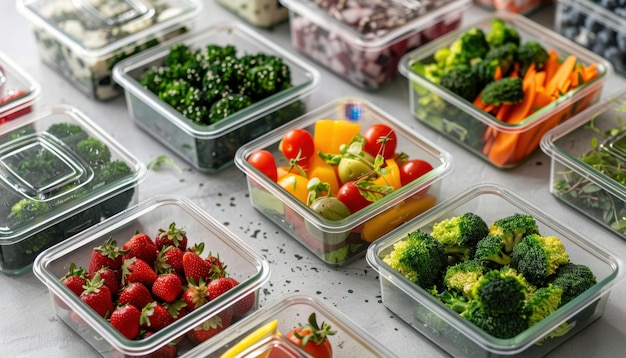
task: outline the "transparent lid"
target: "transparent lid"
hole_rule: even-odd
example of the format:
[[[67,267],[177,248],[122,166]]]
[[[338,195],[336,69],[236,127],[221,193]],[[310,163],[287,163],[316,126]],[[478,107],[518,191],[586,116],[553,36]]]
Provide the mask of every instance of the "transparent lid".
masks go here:
[[[150,40],[152,35],[172,25],[183,23],[199,12],[203,5],[197,0],[18,0],[17,9],[35,25],[43,28],[53,35],[56,39],[80,55],[97,57],[111,54],[115,50],[132,43],[143,42]]]
[[[8,56],[0,52],[0,125],[8,115],[31,105],[40,92],[40,84],[34,81],[34,79],[17,66]]]
[[[136,185],[145,174],[145,167],[77,110],[68,106],[59,106],[40,111],[10,122],[0,127],[0,197],[2,201],[0,208],[0,244],[16,242],[79,213]]]

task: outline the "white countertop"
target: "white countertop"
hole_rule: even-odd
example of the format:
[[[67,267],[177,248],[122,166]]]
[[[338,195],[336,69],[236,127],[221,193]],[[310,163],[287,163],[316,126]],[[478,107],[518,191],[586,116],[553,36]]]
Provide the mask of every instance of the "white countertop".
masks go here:
[[[190,198],[267,258],[271,266],[271,280],[259,291],[261,305],[294,291],[308,292],[329,302],[401,357],[444,357],[448,355],[387,310],[381,302],[379,281],[376,272],[369,267],[364,258],[340,268],[329,267],[252,208],[249,202],[244,175],[234,165],[216,175],[201,174],[136,126],[129,116],[123,96],[108,102],[98,102],[87,97],[39,60],[32,31],[27,21],[15,11],[13,0],[2,0],[0,4],[0,49],[42,84],[42,94],[36,106],[40,108],[61,103],[73,105],[83,111],[145,164],[162,155],[167,155],[185,169],[182,175],[174,170],[149,171],[147,177],[139,186],[139,200],[165,193],[180,193]],[[488,182],[506,185],[545,210],[562,223],[593,239],[619,257],[626,258],[625,242],[557,201],[549,192],[550,158],[539,150],[527,161],[514,170],[500,171],[416,121],[410,113],[406,79],[400,76],[392,84],[377,92],[363,92],[315,64],[322,73],[320,88],[312,96],[310,108],[315,108],[339,97],[351,95],[367,99],[429,138],[452,154],[455,164],[454,172],[443,180],[439,199],[445,199],[477,183]],[[0,357],[87,357],[98,355],[87,343],[55,315],[47,289],[31,272],[17,277],[0,274],[0,306],[2,310],[0,321]],[[621,303],[626,296],[626,283],[620,282],[613,288],[603,317],[551,353],[553,357],[619,357],[626,351],[626,306]],[[210,0],[206,0],[201,27],[220,21],[238,21],[237,17]],[[291,49],[288,22],[270,30],[258,30],[283,47]],[[530,17],[550,28],[553,22],[553,8],[547,8]],[[615,77],[605,84],[603,97],[623,87],[626,79]],[[487,12],[474,6],[465,14],[464,22],[470,22]]]

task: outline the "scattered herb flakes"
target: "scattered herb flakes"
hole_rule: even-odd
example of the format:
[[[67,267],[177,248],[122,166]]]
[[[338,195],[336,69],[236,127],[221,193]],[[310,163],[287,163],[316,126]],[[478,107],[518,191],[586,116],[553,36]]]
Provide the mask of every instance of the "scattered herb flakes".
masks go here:
[[[256,229],[258,230],[254,230],[251,236],[251,237],[256,239],[258,235],[261,231],[262,230]]]
[[[352,289],[348,289],[348,291],[347,292],[351,294],[354,292]]]
[[[222,223],[224,224],[222,225],[226,226],[229,226],[231,224],[227,221]]]
[[[318,295],[321,295],[323,293],[320,291],[316,291],[317,296]]]
[[[285,280],[285,283],[290,284],[291,282],[291,280]]]
[[[269,289],[265,288],[263,290],[264,295],[270,295],[270,293]]]
[[[165,155],[161,155],[150,161],[145,167],[149,170],[157,170],[161,169],[164,165],[167,165],[173,168],[180,174],[182,174],[182,169],[177,165],[173,159]]]

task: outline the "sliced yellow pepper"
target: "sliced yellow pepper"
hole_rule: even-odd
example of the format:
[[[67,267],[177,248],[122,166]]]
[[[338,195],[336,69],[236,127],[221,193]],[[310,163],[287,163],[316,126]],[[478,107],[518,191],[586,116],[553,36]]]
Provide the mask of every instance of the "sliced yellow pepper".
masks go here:
[[[344,120],[321,119],[321,120],[316,121],[314,131],[314,143],[317,151],[321,151],[324,153],[340,154],[340,145],[349,143],[355,135],[360,133],[361,129],[360,125],[356,123]]]
[[[308,205],[307,201],[309,192],[307,188],[308,182],[309,181],[307,178],[297,174],[292,173],[288,173],[278,177],[277,184],[284,188],[288,192],[294,196],[299,200],[305,204]]]
[[[309,164],[308,173],[308,179],[316,177],[320,179],[321,182],[325,182],[329,184],[330,188],[331,194],[336,195],[340,187],[340,184],[336,172],[336,167],[333,166],[324,162],[319,156],[314,156],[311,160]]]
[[[373,181],[374,184],[382,186],[392,186],[396,190],[402,187],[402,183],[401,185],[400,170],[398,163],[393,159],[386,159],[385,161],[386,165],[385,168],[387,172],[379,177]]]

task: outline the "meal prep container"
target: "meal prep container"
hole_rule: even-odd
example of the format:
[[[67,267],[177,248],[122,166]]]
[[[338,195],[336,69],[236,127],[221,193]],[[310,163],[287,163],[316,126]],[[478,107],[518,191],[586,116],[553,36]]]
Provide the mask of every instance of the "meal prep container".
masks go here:
[[[269,278],[269,267],[266,260],[240,239],[186,197],[175,195],[163,195],[143,202],[41,253],[37,258],[33,267],[36,277],[47,286],[56,314],[103,356],[112,357],[137,357],[147,355],[179,337],[251,293],[258,295],[258,290]],[[188,239],[188,247],[204,242],[206,252],[218,253],[221,260],[227,264],[229,274],[241,283],[210,302],[191,312],[147,338],[135,340],[128,340],[108,322],[83,302],[59,280],[67,273],[71,263],[75,263],[77,267],[87,267],[93,248],[100,246],[112,236],[120,246],[138,231],[152,233],[159,227],[167,228],[171,222],[184,229]],[[189,349],[192,344],[186,337],[178,344],[179,353]],[[256,301],[252,310],[256,310],[257,305]],[[214,341],[210,338],[206,343]]]
[[[424,44],[460,26],[464,10],[471,5],[471,0],[428,0],[424,1],[388,0],[374,2],[365,0],[343,1],[297,0],[280,0],[283,5],[289,9],[292,46],[298,51],[308,56],[347,81],[364,90],[376,90],[396,77],[398,60],[408,51]]]
[[[119,63],[114,70],[114,78],[125,90],[129,113],[138,125],[194,166],[197,170],[210,173],[218,171],[232,164],[236,150],[243,144],[305,113],[310,94],[317,86],[319,79],[318,71],[260,35],[255,31],[238,23],[231,24],[222,24],[211,27],[194,34],[187,34],[182,37],[163,44]],[[211,45],[233,45],[242,54],[254,54],[261,53],[278,56],[289,66],[293,86],[255,103],[211,125],[198,124],[190,120],[156,95],[141,85],[138,80],[143,73],[154,66],[160,66],[169,52],[170,45],[181,43],[193,48],[199,48]]]
[[[40,93],[41,85],[22,69],[17,66],[8,56],[0,51],[0,124],[18,117],[32,111],[33,105]]]
[[[626,75],[626,5],[622,2],[596,2],[588,0],[558,0],[555,12],[555,30],[569,39],[609,60],[620,75]]]
[[[194,19],[202,9],[202,2],[197,0],[29,0],[17,0],[17,10],[31,23],[41,59],[86,95],[99,100],[107,100],[122,94],[122,89],[112,80],[112,68],[118,61],[190,30],[194,23]]]
[[[453,169],[452,157],[446,152],[367,101],[356,98],[341,98],[309,112],[286,125],[241,147],[235,158],[236,165],[246,174],[251,203],[254,207],[326,263],[330,265],[341,265],[363,256],[370,242],[433,206],[437,198],[440,180]],[[277,160],[277,166],[288,166],[287,161],[277,147],[285,133],[292,129],[303,128],[313,133],[316,120],[329,119],[359,123],[362,131],[378,122],[393,128],[397,136],[397,146],[396,153],[405,152],[410,159],[421,159],[430,163],[434,169],[424,175],[342,220],[332,221],[323,218],[250,164],[246,159],[254,152],[261,149],[269,150]]]
[[[415,219],[371,245],[367,254],[367,261],[379,273],[383,305],[433,342],[455,357],[493,357],[510,356],[539,357],[545,355],[602,316],[609,297],[610,289],[623,275],[623,262],[587,238],[566,228],[534,205],[502,186],[491,184],[480,184],[441,203],[427,213]],[[500,339],[486,333],[437,300],[432,294],[409,280],[381,260],[393,249],[394,244],[405,239],[408,234],[418,229],[431,233],[433,224],[445,219],[461,215],[467,212],[472,212],[480,216],[489,224],[498,219],[517,213],[532,215],[536,220],[542,236],[554,235],[562,241],[572,262],[586,265],[594,272],[598,283],[530,328],[510,339]]]
[[[0,271],[6,274],[20,274],[29,270],[37,254],[49,247],[119,212],[136,203],[138,183],[145,177],[147,168],[81,112],[71,106],[55,106],[11,121],[0,126],[0,213]]]
[[[528,14],[542,7],[552,4],[555,1],[551,0],[474,0],[474,3],[486,8],[494,10],[508,11],[509,12],[523,14]]]
[[[512,168],[520,164],[538,148],[542,135],[552,128],[570,118],[599,100],[606,79],[612,76],[613,68],[607,60],[573,43],[554,32],[533,22],[522,15],[504,12],[497,12],[477,22],[440,38],[405,55],[400,62],[400,71],[409,81],[410,110],[418,121],[422,122],[496,167],[502,169]],[[488,31],[494,18],[499,18],[517,30],[523,42],[532,40],[540,43],[546,50],[554,49],[562,59],[571,54],[576,55],[578,61],[587,64],[596,63],[599,74],[596,78],[580,86],[529,116],[518,124],[511,124],[500,121],[494,116],[481,110],[465,99],[430,81],[415,71],[412,67],[416,62],[433,63],[433,55],[439,48],[448,47],[462,33],[474,27]],[[492,136],[518,135],[518,141],[510,146],[510,153],[503,153],[484,148],[483,135],[489,129]]]
[[[318,298],[305,293],[290,293],[261,308],[256,312],[237,324],[230,327],[219,341],[202,343],[181,357],[189,358],[194,357],[218,358],[229,349],[260,328],[274,320],[278,320],[277,332],[269,332],[263,337],[245,350],[237,357],[256,357],[270,349],[282,351],[284,357],[305,357],[301,348],[287,340],[284,335],[294,328],[307,323],[307,319],[311,313],[315,313],[318,323],[324,322],[330,325],[335,334],[328,337],[332,347],[334,356],[345,358],[360,358],[371,357],[390,358],[396,356],[355,324],[339,310]]]
[[[270,28],[288,19],[289,15],[288,9],[280,4],[279,0],[214,0],[219,4],[229,10],[249,23],[256,26],[266,28]]]
[[[541,149],[552,158],[550,184],[550,191],[554,196],[614,233],[626,241],[626,145],[626,92],[622,90],[619,93],[591,107],[570,120],[545,134],[541,142]]]

